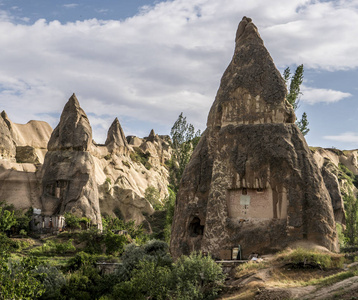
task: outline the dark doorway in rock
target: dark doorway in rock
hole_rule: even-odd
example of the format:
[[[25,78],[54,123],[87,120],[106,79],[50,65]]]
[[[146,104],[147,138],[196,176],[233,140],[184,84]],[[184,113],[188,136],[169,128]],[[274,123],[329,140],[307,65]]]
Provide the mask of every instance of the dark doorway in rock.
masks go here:
[[[198,217],[194,217],[192,221],[190,222],[189,227],[190,236],[192,237],[196,237],[200,235],[203,235],[204,229],[204,225],[201,225],[200,223],[200,219]]]

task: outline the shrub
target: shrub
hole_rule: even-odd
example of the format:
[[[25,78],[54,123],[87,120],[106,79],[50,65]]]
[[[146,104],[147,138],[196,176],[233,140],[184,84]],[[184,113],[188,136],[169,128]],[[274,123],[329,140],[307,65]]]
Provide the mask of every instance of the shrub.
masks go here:
[[[97,260],[95,256],[89,254],[82,251],[78,253],[75,256],[69,260],[67,264],[67,269],[71,271],[75,271],[78,270],[83,267],[93,266]]]
[[[121,235],[116,234],[111,231],[107,231],[105,235],[104,240],[106,248],[106,254],[122,254],[124,250],[124,246],[128,244],[129,244],[129,240],[127,236],[123,234]]]
[[[98,229],[93,228],[90,230],[81,232],[80,237],[80,241],[85,243],[86,244],[84,250],[86,252],[90,254],[99,254],[103,253],[104,239],[103,235],[101,233]]]
[[[173,270],[172,279],[175,283],[174,298],[181,299],[214,299],[220,290],[221,290],[224,278],[221,267],[209,256],[204,256],[199,253],[193,253],[189,256],[182,256],[175,264]]]
[[[160,300],[168,299],[168,295],[170,290],[171,282],[170,275],[171,277],[171,269],[167,266],[159,266],[153,261],[141,260],[138,265],[137,268],[132,271],[130,280],[117,284],[114,288],[113,295],[115,299],[131,299],[135,300],[156,299]]]
[[[81,227],[80,224],[80,218],[76,216],[69,212],[66,212],[64,215],[65,219],[66,227],[73,230],[82,228]]]
[[[56,300],[61,298],[61,294],[60,292],[61,288],[65,285],[66,281],[65,277],[64,276],[61,271],[59,271],[56,267],[52,266],[47,266],[41,265],[37,267],[37,268],[34,272],[39,280],[43,285],[45,289],[44,293],[41,295],[40,299],[46,299],[52,300],[50,299]]]
[[[149,170],[152,167],[150,163],[149,164],[149,159],[151,155],[149,152],[145,152],[145,153],[139,148],[138,147],[134,147],[134,152],[131,152],[130,155],[131,160],[135,162],[140,163],[144,166]]]

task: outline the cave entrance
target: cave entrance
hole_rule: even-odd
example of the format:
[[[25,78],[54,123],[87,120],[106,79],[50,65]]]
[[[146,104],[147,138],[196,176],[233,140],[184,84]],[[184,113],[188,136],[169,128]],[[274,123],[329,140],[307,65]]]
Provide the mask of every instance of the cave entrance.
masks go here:
[[[199,218],[198,217],[194,217],[192,221],[190,222],[189,227],[189,232],[191,237],[196,237],[202,235],[203,235],[204,229],[204,225],[201,225],[200,222],[201,222]]]

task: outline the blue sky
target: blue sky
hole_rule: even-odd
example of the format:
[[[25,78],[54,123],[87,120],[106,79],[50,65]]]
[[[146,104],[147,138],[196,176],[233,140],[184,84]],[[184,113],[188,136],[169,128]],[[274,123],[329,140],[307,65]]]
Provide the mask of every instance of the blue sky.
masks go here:
[[[213,102],[223,73],[233,55],[235,32],[239,22],[244,15],[252,18],[277,66],[281,72],[288,66],[293,70],[303,62],[305,69],[300,106],[297,115],[307,112],[311,130],[306,138],[309,145],[345,149],[358,149],[358,129],[355,125],[358,112],[358,38],[358,0],[323,1],[315,0],[274,0],[270,1],[258,0],[188,0],[156,1],[134,0],[129,1],[107,0],[100,1],[26,0],[0,0],[0,47],[3,51],[0,60],[0,110],[5,110],[15,123],[25,123],[31,119],[45,120],[55,127],[65,103],[74,91],[91,122],[95,141],[103,142],[111,122],[118,116],[126,135],[147,136],[152,128],[159,134],[167,134],[181,111],[196,128],[205,129],[206,120],[210,107]]]

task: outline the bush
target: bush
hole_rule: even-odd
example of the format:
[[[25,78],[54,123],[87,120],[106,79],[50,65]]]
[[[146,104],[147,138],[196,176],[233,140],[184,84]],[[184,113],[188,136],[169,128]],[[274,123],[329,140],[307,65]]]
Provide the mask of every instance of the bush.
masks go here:
[[[212,299],[216,297],[221,288],[225,277],[224,276],[221,268],[211,257],[203,255],[199,253],[193,253],[189,256],[182,256],[175,264],[173,270],[172,279],[175,283],[174,298],[181,299]]]
[[[217,295],[221,288],[224,278],[221,267],[214,262],[210,257],[205,257],[200,254],[195,253],[187,257],[183,256],[174,264],[167,252],[167,245],[161,241],[152,241],[141,247],[128,246],[122,258],[123,265],[120,272],[122,282],[115,286],[113,294],[115,299],[167,299],[171,298],[176,299],[213,299]]]
[[[39,280],[43,285],[45,289],[44,293],[41,295],[40,299],[53,300],[51,299],[56,300],[61,298],[61,294],[60,292],[61,288],[65,285],[66,281],[66,280],[63,274],[56,267],[52,266],[48,266],[40,265],[34,272]]]
[[[149,159],[151,155],[149,152],[145,152],[145,153],[139,148],[138,147],[134,147],[134,152],[132,152],[130,153],[130,157],[133,162],[141,163],[144,167],[145,166],[149,171],[152,166],[149,162]]]
[[[67,264],[67,269],[71,271],[75,271],[78,270],[83,267],[94,266],[97,259],[95,256],[89,254],[82,251],[78,253],[75,256],[69,260]]]
[[[127,236],[128,235],[121,234],[123,235],[116,234],[111,231],[107,231],[105,235],[104,240],[106,248],[106,254],[115,254],[119,255],[123,253],[125,245],[129,244],[129,240]]]
[[[155,299],[162,300],[168,299],[171,283],[171,269],[167,266],[162,266],[158,265],[153,261],[141,260],[138,265],[137,268],[132,271],[130,280],[117,284],[114,288],[113,295],[115,299],[141,300],[150,299]]]
[[[103,236],[99,230],[95,228],[91,228],[90,230],[81,232],[79,237],[80,241],[86,243],[86,245],[84,249],[85,252],[92,254],[99,254],[103,253],[104,240]]]

